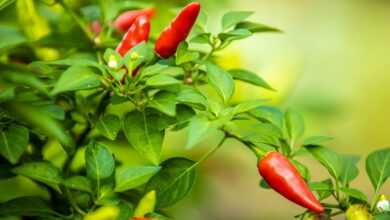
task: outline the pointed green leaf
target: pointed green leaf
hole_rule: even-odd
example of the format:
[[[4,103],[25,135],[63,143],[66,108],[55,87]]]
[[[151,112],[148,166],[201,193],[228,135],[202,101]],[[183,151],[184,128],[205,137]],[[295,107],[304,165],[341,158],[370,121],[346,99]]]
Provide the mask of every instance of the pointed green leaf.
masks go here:
[[[146,81],[146,85],[152,87],[156,87],[167,86],[174,85],[182,83],[181,82],[175,78],[169,75],[163,74],[158,74],[151,77]]]
[[[213,86],[224,101],[225,102],[229,101],[232,96],[234,92],[234,82],[230,74],[225,71],[219,67],[213,64],[209,63],[207,65],[207,74],[209,83]]]
[[[286,131],[289,138],[292,142],[295,141],[303,135],[304,131],[304,121],[302,116],[297,112],[292,110],[288,110],[285,114],[284,119]]]
[[[343,168],[343,159],[341,155],[340,155],[336,152],[328,148],[322,146],[314,145],[308,145],[304,147],[325,167],[332,176],[336,179],[341,175]]]
[[[354,198],[355,199],[359,200],[363,202],[367,202],[368,200],[367,196],[364,193],[357,189],[351,188],[341,188],[340,190],[350,197]]]
[[[262,24],[248,21],[242,21],[244,22],[240,22],[234,27],[237,29],[246,29],[253,33],[273,32],[282,32],[279,29]]]
[[[125,115],[123,126],[123,130],[128,141],[135,149],[140,155],[154,164],[158,164],[160,159],[160,155],[164,133],[164,131],[159,130],[155,123],[160,116],[156,114],[143,112],[133,111]]]
[[[85,154],[86,169],[88,177],[94,179],[94,180],[98,179],[102,179],[110,177],[113,173],[115,168],[115,162],[112,154],[105,145],[92,141],[91,143],[87,145],[86,149]]]
[[[29,137],[29,133],[28,129],[22,126],[16,125],[12,125],[5,131],[0,131],[0,154],[6,158],[10,163],[15,164],[19,161],[20,158],[27,148],[28,144]]]
[[[379,150],[372,153],[367,157],[366,162],[366,171],[375,190],[377,192],[384,183],[388,178],[390,175],[390,148],[386,148],[386,149]]]
[[[53,210],[51,209],[47,203],[40,198],[38,197],[21,197],[6,202],[1,204],[0,205],[0,215],[5,215],[26,216],[37,216],[54,215],[58,214]]]
[[[192,118],[189,123],[188,130],[188,134],[186,146],[187,149],[191,149],[193,147],[207,136],[211,127],[211,123],[206,116],[199,115]]]
[[[66,179],[62,182],[63,185],[71,189],[88,192],[92,192],[92,188],[91,183],[86,177],[82,176],[73,176]]]
[[[96,74],[89,68],[88,67],[76,66],[70,66],[66,71],[62,73],[55,86],[52,92],[54,95],[62,92],[82,90],[88,89],[92,89],[100,86],[100,77]]]
[[[157,208],[164,208],[173,205],[185,197],[190,191],[194,183],[196,174],[193,168],[195,163],[193,161],[183,158],[172,158],[165,161],[161,164],[162,168],[155,176],[150,179],[145,188],[145,192],[149,192],[153,190],[157,191]]]
[[[111,140],[115,140],[119,131],[121,126],[119,117],[115,115],[109,114],[110,115],[106,115],[103,117],[99,118],[98,123],[97,121],[96,127],[101,134],[107,138]]]
[[[163,113],[173,117],[174,116],[176,115],[176,95],[172,93],[164,91],[161,91],[159,92],[153,96],[153,98],[149,103],[149,107],[151,107]]]
[[[115,191],[118,192],[123,192],[137,187],[144,184],[155,174],[160,170],[160,167],[156,166],[141,166],[137,167],[131,166],[133,167],[128,167],[124,168],[117,172],[116,177],[116,184]]]
[[[224,15],[222,19],[222,26],[223,30],[225,30],[236,25],[238,23],[246,19],[254,13],[250,11],[231,11],[224,14]]]
[[[205,96],[201,93],[190,87],[183,87],[178,94],[176,98],[176,100],[180,103],[182,103],[201,110],[205,110],[207,107],[207,100]]]
[[[48,162],[28,162],[30,163],[25,163],[17,167],[12,170],[15,174],[21,175],[29,178],[43,183],[59,191],[59,187],[58,186],[62,181],[62,177],[59,169],[50,163]]]
[[[274,89],[263,79],[255,73],[251,72],[247,70],[241,69],[233,69],[228,71],[232,76],[233,78],[234,79],[246,82],[266,89],[274,91]]]

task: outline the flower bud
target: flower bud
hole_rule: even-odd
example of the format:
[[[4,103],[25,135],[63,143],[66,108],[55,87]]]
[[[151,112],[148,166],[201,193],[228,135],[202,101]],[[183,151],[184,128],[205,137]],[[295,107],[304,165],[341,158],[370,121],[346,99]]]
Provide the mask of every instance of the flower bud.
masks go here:
[[[378,210],[378,211],[382,212],[386,212],[390,211],[390,202],[386,199],[385,195],[381,195],[379,200],[376,206]]]

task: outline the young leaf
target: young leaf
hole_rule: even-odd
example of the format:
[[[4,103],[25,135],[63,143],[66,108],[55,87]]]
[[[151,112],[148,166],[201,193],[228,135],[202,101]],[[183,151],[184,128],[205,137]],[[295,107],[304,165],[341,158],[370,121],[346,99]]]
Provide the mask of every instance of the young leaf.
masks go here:
[[[56,215],[57,213],[49,207],[49,205],[40,198],[38,197],[20,197],[0,204],[0,215],[4,215],[9,216],[9,215],[22,216],[37,216]]]
[[[176,100],[180,103],[182,103],[198,109],[201,110],[205,110],[207,107],[207,100],[205,96],[201,93],[190,87],[183,87],[179,92],[176,97]]]
[[[52,94],[55,95],[62,92],[82,90],[88,89],[92,89],[100,86],[100,79],[98,75],[94,73],[91,69],[87,67],[77,66],[71,66],[64,72],[62,74],[58,80],[53,90],[52,89]]]
[[[375,190],[377,192],[387,179],[390,175],[390,148],[386,148],[386,149],[379,150],[372,153],[367,157],[366,162],[366,171]]]
[[[193,168],[194,162],[190,160],[183,158],[172,158],[165,161],[161,164],[162,168],[159,173],[158,173],[147,183],[146,187],[145,192],[149,192],[156,189],[157,195],[157,208],[164,208],[173,205],[185,197],[190,191],[194,183],[196,174]]]
[[[299,113],[292,110],[288,110],[285,114],[284,118],[286,119],[284,120],[286,131],[289,138],[292,142],[299,138],[303,135],[304,131],[304,122],[303,118]]]
[[[59,187],[58,186],[62,181],[62,177],[59,169],[48,162],[28,162],[30,163],[25,163],[13,169],[12,170],[13,173],[24,176],[29,178],[43,183],[53,188],[58,191],[59,191]]]
[[[85,159],[87,176],[92,179],[96,180],[98,179],[102,179],[110,177],[113,173],[115,168],[115,162],[112,153],[108,150],[106,146],[100,143],[97,143],[93,141],[87,145],[85,153]]]
[[[281,129],[283,126],[283,118],[284,116],[282,112],[278,109],[274,107],[264,106],[262,106],[250,111],[250,114],[261,121],[271,123]]]
[[[88,192],[92,193],[92,189],[91,182],[86,177],[82,176],[73,176],[66,179],[62,182],[63,185],[71,189]]]
[[[188,136],[186,146],[187,149],[190,149],[202,140],[208,134],[211,127],[211,123],[207,118],[207,117],[201,115],[197,115],[191,119],[188,128]]]
[[[219,67],[213,64],[209,63],[207,65],[207,74],[209,83],[213,86],[224,101],[225,102],[229,101],[229,100],[232,96],[234,92],[234,82],[230,74],[225,71]]]
[[[253,33],[271,32],[282,32],[279,29],[262,24],[248,21],[242,21],[244,22],[239,22],[235,27],[235,29],[246,29]]]
[[[110,115],[106,115],[103,117],[99,118],[98,123],[97,121],[96,127],[101,134],[107,138],[111,140],[115,140],[120,129],[120,121],[119,117],[115,115],[109,114]]]
[[[354,198],[355,199],[359,200],[363,202],[367,202],[368,200],[367,196],[362,192],[356,189],[352,188],[341,188],[340,190],[350,197]]]
[[[176,115],[176,95],[172,93],[164,91],[161,91],[159,92],[153,96],[153,99],[149,102],[148,106],[153,108],[163,113],[173,117]]]
[[[232,75],[233,79],[234,79],[246,82],[269,90],[275,91],[267,82],[255,73],[242,69],[234,69],[227,71]]]
[[[140,155],[154,164],[159,164],[161,150],[164,133],[164,131],[159,130],[157,126],[155,126],[156,118],[160,117],[156,114],[148,114],[145,112],[132,111],[125,115],[123,126],[123,130],[128,141],[135,149]]]
[[[308,145],[304,147],[322,164],[335,179],[336,179],[341,175],[343,168],[343,158],[336,152],[328,148],[322,146],[314,145]]]
[[[142,166],[136,167],[132,166],[134,167],[127,167],[123,169],[116,173],[116,184],[115,191],[118,192],[123,192],[128,190],[133,189],[145,183],[156,173],[160,170],[160,167],[154,166]]]
[[[222,19],[222,26],[223,30],[227,30],[229,28],[234,26],[238,23],[246,19],[253,14],[253,12],[247,11],[232,11],[225,14],[224,15]]]
[[[10,163],[15,164],[17,163],[22,155],[25,151],[28,145],[29,137],[29,133],[28,129],[22,126],[16,125],[12,125],[5,131],[0,131],[0,154],[7,159]]]

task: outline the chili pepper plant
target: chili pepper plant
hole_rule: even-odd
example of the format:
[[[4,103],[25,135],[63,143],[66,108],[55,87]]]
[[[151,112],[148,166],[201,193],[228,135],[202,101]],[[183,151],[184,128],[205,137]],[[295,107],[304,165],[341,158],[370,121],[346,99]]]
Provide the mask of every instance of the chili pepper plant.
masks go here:
[[[321,136],[304,137],[304,120],[298,112],[290,109],[284,110],[268,105],[266,100],[231,101],[237,80],[269,90],[275,89],[256,73],[247,69],[224,69],[217,62],[218,55],[231,44],[256,34],[281,33],[279,29],[250,20],[251,11],[229,11],[222,16],[219,33],[209,32],[206,9],[196,2],[184,6],[171,21],[163,24],[166,28],[153,29],[164,11],[159,11],[161,2],[156,5],[133,1],[62,1],[5,0],[0,2],[0,176],[2,181],[21,176],[30,180],[41,193],[14,196],[0,203],[0,216],[16,219],[144,219],[152,220],[173,219],[171,207],[190,194],[196,180],[198,167],[221,148],[227,139],[234,139],[253,152],[253,168],[259,171],[259,187],[252,190],[272,190],[305,210],[294,217],[301,219],[332,219],[340,214],[349,220],[375,219],[380,220],[390,219],[389,201],[381,193],[381,188],[390,175],[390,147],[370,153],[365,160],[365,170],[373,187],[370,197],[355,187],[353,181],[359,175],[358,162],[361,157],[337,152],[326,146],[331,137]],[[162,157],[164,140],[175,132],[186,136],[186,142],[181,151],[191,150],[211,133],[218,139],[218,144],[209,148],[200,158],[186,158],[178,156]],[[301,161],[301,155],[310,156],[325,168],[328,178],[312,180],[308,166]],[[136,151],[132,157],[122,153],[117,145]]]

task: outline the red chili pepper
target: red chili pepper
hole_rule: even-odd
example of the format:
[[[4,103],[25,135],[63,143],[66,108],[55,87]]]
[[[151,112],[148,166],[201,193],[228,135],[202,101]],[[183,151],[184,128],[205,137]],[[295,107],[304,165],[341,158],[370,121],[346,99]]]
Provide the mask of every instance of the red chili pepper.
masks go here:
[[[136,45],[144,41],[147,41],[149,36],[150,28],[150,22],[148,17],[146,16],[141,16],[137,17],[132,26],[128,29],[127,33],[123,36],[122,40],[118,46],[117,45],[116,51],[123,56],[132,48]]]
[[[182,10],[172,22],[169,26],[165,28],[158,38],[155,45],[155,50],[161,57],[166,58],[174,54],[179,44],[186,39],[192,28],[196,20],[200,10],[200,4],[195,2],[189,4],[184,8]]]
[[[324,208],[309,189],[306,183],[292,163],[284,156],[280,153],[276,152],[271,152],[267,154],[263,158],[259,160],[258,169],[260,174],[268,184],[272,188],[283,196],[291,201],[308,209],[314,212],[319,213],[323,212]]]
[[[146,16],[150,18],[154,16],[155,12],[155,9],[153,8],[146,8],[148,9],[137,10],[133,10],[124,12],[115,19],[114,25],[115,29],[121,32],[126,32],[132,25],[135,21],[137,17],[142,16]]]

